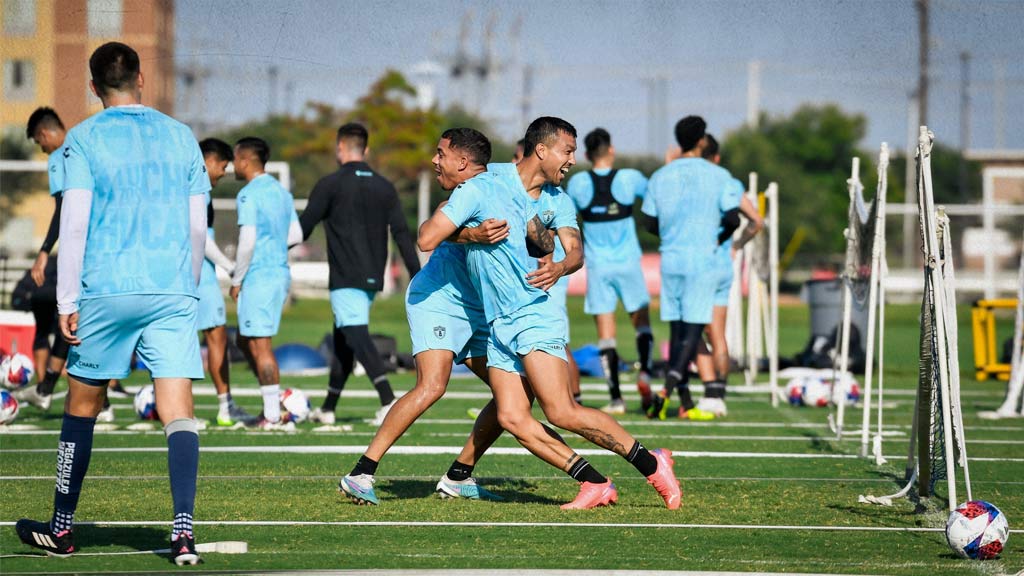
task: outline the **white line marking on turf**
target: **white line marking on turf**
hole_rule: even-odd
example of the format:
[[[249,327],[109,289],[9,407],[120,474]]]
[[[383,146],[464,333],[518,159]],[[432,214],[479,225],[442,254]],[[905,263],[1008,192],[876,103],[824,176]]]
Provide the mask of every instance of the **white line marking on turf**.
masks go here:
[[[265,453],[304,454],[336,454],[359,455],[364,454],[366,446],[360,445],[337,445],[333,446],[303,445],[285,445],[281,446],[207,446],[200,448],[203,453]],[[694,458],[765,458],[788,459],[841,459],[854,460],[862,458],[854,454],[816,454],[765,452],[747,452],[687,451],[679,450],[672,453],[678,456]],[[463,446],[394,446],[389,450],[389,454],[418,455],[458,455],[461,451]],[[92,453],[166,453],[166,447],[111,447],[109,448],[93,448]],[[520,447],[493,447],[488,450],[488,454],[510,456],[528,456],[532,455],[525,449]],[[1024,458],[969,457],[969,461],[995,462],[1024,462]],[[619,456],[611,452],[601,449],[578,449],[577,453],[584,456]],[[53,453],[53,448],[40,448],[38,449],[15,449],[3,450],[3,454],[24,453]],[[883,457],[898,460],[899,456],[887,455]]]

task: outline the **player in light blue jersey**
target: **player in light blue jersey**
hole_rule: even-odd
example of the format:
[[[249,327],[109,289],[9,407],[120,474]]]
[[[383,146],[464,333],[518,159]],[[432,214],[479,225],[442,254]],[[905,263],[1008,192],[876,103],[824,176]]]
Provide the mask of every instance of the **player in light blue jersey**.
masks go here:
[[[524,373],[546,416],[551,424],[574,432],[630,461],[660,493],[670,509],[679,508],[680,490],[672,469],[671,454],[667,451],[648,452],[612,418],[598,410],[585,407],[573,401],[569,389],[562,318],[545,292],[558,278],[579,268],[583,261],[578,230],[565,226],[557,231],[568,253],[562,263],[542,259],[539,268],[534,269],[522,231],[531,231],[551,248],[550,236],[534,233],[543,226],[533,204],[546,184],[558,185],[575,162],[575,129],[563,120],[546,116],[532,122],[526,134],[526,155],[516,168],[523,190],[508,185],[504,175],[483,173],[457,187],[446,204],[421,226],[419,238],[420,249],[431,249],[463,226],[474,227],[491,218],[506,219],[510,232],[506,239],[494,245],[467,244],[467,267],[471,277],[478,285],[490,331],[487,354],[489,378],[496,404],[499,423],[534,454],[582,483],[577,499],[562,506],[565,510],[591,508],[617,502],[617,491],[613,484],[571,449],[547,435],[531,413],[531,398],[520,377]]]
[[[262,429],[295,428],[292,422],[282,422],[280,406],[280,374],[270,339],[277,333],[283,308],[287,298],[291,280],[287,249],[302,242],[302,232],[295,209],[292,195],[275,179],[264,171],[270,156],[270,147],[261,138],[247,137],[239,140],[234,147],[234,164],[236,179],[247,182],[237,196],[239,239],[230,295],[238,304],[239,346],[244,352],[259,381],[263,405],[262,415],[255,424]]]
[[[220,250],[215,241],[213,200],[211,196],[207,205],[207,234],[204,250],[204,258],[199,287],[199,307],[197,327],[203,334],[206,342],[208,368],[217,393],[219,406],[216,422],[219,426],[233,426],[236,422],[251,423],[253,418],[232,400],[230,389],[230,364],[227,358],[228,336],[226,326],[225,299],[217,278],[216,267],[223,269],[229,276],[234,272],[235,264]],[[223,141],[215,138],[206,138],[199,143],[212,187],[225,175],[227,167],[233,159],[232,147]]]
[[[611,414],[625,414],[626,406],[621,394],[619,378],[619,357],[617,352],[615,312],[620,299],[635,328],[639,365],[637,384],[644,412],[651,402],[650,376],[653,341],[648,311],[649,297],[641,266],[642,254],[635,230],[632,206],[646,194],[647,179],[636,169],[614,169],[615,150],[609,133],[601,127],[589,132],[584,140],[587,158],[593,163],[593,169],[576,175],[569,180],[568,191],[581,215],[583,222],[584,249],[587,265],[587,285],[585,312],[594,316],[598,334],[600,355],[612,401],[602,409]]]
[[[22,519],[15,528],[23,543],[63,557],[76,551],[72,537],[73,519],[91,452],[95,418],[101,409],[108,379],[128,376],[133,351],[150,369],[168,444],[168,464],[174,513],[170,555],[177,565],[198,563],[192,530],[198,461],[198,432],[192,409],[192,379],[203,378],[195,327],[197,306],[196,295],[205,236],[205,204],[210,185],[199,148],[189,128],[159,112],[141,105],[143,81],[137,52],[124,44],[113,42],[100,46],[90,57],[91,87],[105,108],[69,131],[63,150],[65,169],[57,293],[61,332],[72,346],[68,361],[69,386],[57,456],[58,467],[53,516],[49,523]]]
[[[741,181],[734,179],[733,184],[729,189],[727,203],[731,205],[733,201],[738,201],[740,213],[747,221],[738,239],[719,237],[720,243],[716,251],[715,259],[718,272],[718,282],[715,293],[712,322],[706,326],[705,334],[711,346],[710,352],[703,341],[698,348],[697,365],[699,375],[704,385],[704,397],[697,403],[697,407],[718,417],[727,415],[725,396],[730,365],[730,358],[726,336],[726,322],[734,272],[733,260],[736,253],[763,228],[763,219],[749,199],[744,196],[745,189]],[[719,144],[711,134],[706,134],[702,157],[716,165],[720,164]]]
[[[665,419],[672,391],[678,388],[681,399],[680,418],[694,420],[711,420],[715,414],[698,409],[692,399],[688,386],[688,365],[695,358],[705,325],[711,322],[714,292],[717,285],[715,258],[720,234],[729,235],[738,225],[738,199],[728,193],[734,179],[728,172],[700,157],[706,124],[702,118],[689,116],[677,122],[675,132],[683,155],[652,174],[642,210],[647,217],[646,228],[661,238],[661,319],[670,323],[670,358],[665,387],[654,399],[647,415]]]

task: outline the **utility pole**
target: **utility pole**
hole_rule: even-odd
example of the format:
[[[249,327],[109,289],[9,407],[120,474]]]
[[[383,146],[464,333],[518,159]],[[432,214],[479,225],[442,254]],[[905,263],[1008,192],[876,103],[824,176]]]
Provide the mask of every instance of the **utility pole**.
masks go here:
[[[276,65],[271,65],[268,70],[269,91],[268,98],[268,107],[267,116],[270,117],[274,115],[277,109],[277,89],[278,69]]]
[[[906,160],[905,165],[905,204],[912,209],[906,212],[903,218],[902,235],[902,268],[914,268],[916,260],[914,251],[919,245],[919,239],[916,219],[910,216],[916,208],[917,202],[917,189],[915,156],[917,144],[919,110],[917,106],[916,95],[912,93],[908,95]]]
[[[916,0],[919,19],[919,74],[917,96],[919,116],[917,124],[926,126],[928,122],[928,96],[929,80],[928,76],[929,70],[929,0]]]
[[[526,128],[532,120],[531,113],[531,109],[533,86],[533,75],[534,73],[532,65],[526,64],[522,70],[522,91],[520,105],[520,112],[521,118],[519,130],[519,134],[525,133]],[[522,137],[518,135],[517,140]]]
[[[967,203],[969,195],[969,189],[967,163],[966,155],[970,145],[970,125],[969,68],[970,54],[965,51],[960,54],[961,71],[960,104],[960,149],[959,172],[959,189],[961,202]]]
[[[760,105],[759,107],[761,78],[761,62],[757,60],[753,60],[748,63],[748,83],[747,106],[747,125],[752,128],[757,128],[759,121]]]
[[[1005,148],[1005,127],[1006,123],[1005,118],[1006,94],[1006,68],[1005,61],[1000,60],[995,63],[994,110],[995,138],[995,148],[1001,150]]]

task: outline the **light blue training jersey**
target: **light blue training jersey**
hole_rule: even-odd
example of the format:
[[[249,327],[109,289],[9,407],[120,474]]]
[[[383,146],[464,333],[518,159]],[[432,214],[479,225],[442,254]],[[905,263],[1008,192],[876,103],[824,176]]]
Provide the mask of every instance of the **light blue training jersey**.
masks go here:
[[[410,284],[410,290],[416,290],[421,286],[451,291],[453,296],[467,306],[481,309],[483,305],[479,296],[479,291],[471,280],[467,266],[465,245],[444,241],[431,253],[429,260],[415,276]]]
[[[532,218],[531,207],[527,204],[525,195],[505,185],[495,173],[484,172],[459,185],[452,193],[447,204],[440,210],[457,226],[476,227],[489,218],[503,219],[508,222],[510,233],[506,239],[496,244],[465,244],[466,264],[471,278],[479,289],[487,322],[513,313],[533,302],[547,297],[545,292],[527,283],[526,275],[532,270],[526,246],[526,223],[528,218]]]
[[[291,222],[298,220],[292,195],[271,175],[265,173],[256,177],[243,187],[237,197],[238,226],[252,225],[256,227],[256,243],[251,262],[247,273],[280,273],[286,276],[289,272],[288,257],[288,233]]]
[[[190,228],[190,195],[207,194],[211,187],[201,151],[190,129],[183,124],[153,109],[142,106],[120,106],[108,108],[92,116],[69,131],[61,153],[64,161],[64,191],[82,189],[92,191],[91,207],[81,279],[81,299],[130,294],[181,294],[195,296],[195,280],[192,272]]]
[[[567,193],[560,187],[550,183],[543,185],[540,197],[535,199],[530,196],[523,185],[515,164],[511,163],[492,163],[487,166],[489,172],[494,173],[506,186],[522,195],[532,212],[529,216],[528,220],[537,215],[546,229],[553,230],[564,227],[578,229],[575,205]],[[553,257],[553,262],[559,262],[565,258],[565,251],[556,235]],[[563,276],[556,283],[567,285],[569,281],[568,276]],[[532,270],[536,269],[537,263],[536,259],[530,257],[529,262]]]
[[[733,244],[733,239],[731,235],[718,247],[716,253],[717,262],[723,267],[728,267],[731,271],[732,265],[731,249]],[[737,207],[738,207],[746,190],[744,185],[740,180],[733,178],[732,185],[728,188],[725,199],[726,203],[732,203],[734,200]],[[722,227],[719,227],[720,232]]]
[[[48,158],[48,177],[50,196],[56,196],[60,195],[64,188],[64,179],[65,175],[64,160],[64,153],[65,147],[62,146],[50,154]]]
[[[584,250],[585,260],[588,267],[597,267],[630,264],[640,261],[642,253],[636,233],[634,217],[604,222],[583,222]],[[642,173],[634,169],[620,169],[616,173],[611,186],[612,196],[619,205],[633,205],[644,199],[647,190],[648,180]],[[577,209],[581,211],[587,208],[593,200],[594,192],[593,180],[588,172],[575,174],[569,181],[567,190]],[[596,169],[595,173],[600,176],[607,176],[612,169]]]
[[[680,158],[659,169],[651,176],[642,208],[643,213],[658,218],[662,273],[686,275],[708,271],[714,265],[721,219],[725,212],[738,207],[738,197],[728,193],[735,180],[725,169],[701,158]]]

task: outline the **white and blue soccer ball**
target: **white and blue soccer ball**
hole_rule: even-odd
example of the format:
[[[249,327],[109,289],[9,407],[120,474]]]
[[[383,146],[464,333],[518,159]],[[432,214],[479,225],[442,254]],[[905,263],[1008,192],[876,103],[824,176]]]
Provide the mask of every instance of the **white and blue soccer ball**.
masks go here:
[[[21,388],[30,384],[35,374],[35,370],[33,360],[25,354],[17,353],[4,357],[0,364],[0,378],[2,378],[2,386],[10,390],[16,390]]]
[[[157,420],[158,416],[155,397],[154,386],[149,384],[140,389],[135,395],[133,404],[136,412],[140,419],[145,420]]]
[[[11,424],[17,416],[19,409],[19,403],[12,393],[6,390],[0,390],[0,425],[4,425]]]
[[[1009,529],[1006,517],[995,505],[982,500],[975,500],[961,503],[950,515],[947,521],[945,532],[947,541],[952,550],[962,557],[971,559],[984,560],[996,558],[1004,548],[1009,535]]]
[[[303,392],[296,388],[288,388],[281,392],[280,399],[282,414],[282,422],[290,422],[299,423],[304,421],[308,418],[311,408],[309,400]]]

